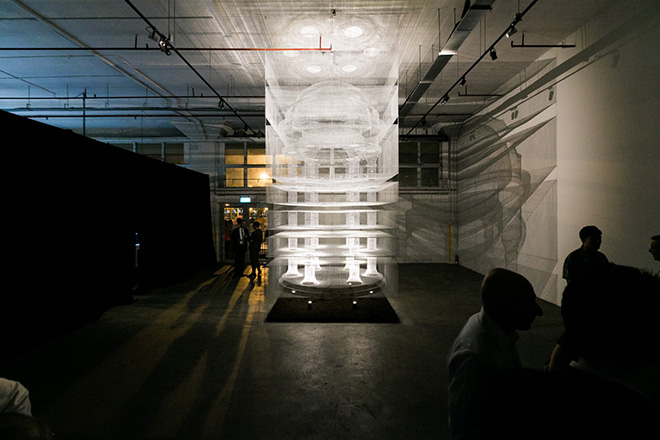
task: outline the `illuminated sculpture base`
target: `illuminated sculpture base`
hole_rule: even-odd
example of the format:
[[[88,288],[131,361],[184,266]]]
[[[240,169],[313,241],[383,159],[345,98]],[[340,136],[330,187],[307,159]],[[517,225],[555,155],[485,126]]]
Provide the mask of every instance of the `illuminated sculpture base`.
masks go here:
[[[351,283],[347,282],[348,276],[348,271],[343,267],[329,266],[325,266],[321,269],[316,271],[315,274],[317,283],[312,285],[305,283],[303,274],[295,277],[287,276],[280,277],[279,282],[280,286],[285,290],[290,292],[295,295],[300,295],[308,297],[342,298],[349,297],[358,297],[373,294],[383,288],[385,284],[383,276],[377,273],[372,276],[368,275],[365,270],[361,270],[360,283]]]

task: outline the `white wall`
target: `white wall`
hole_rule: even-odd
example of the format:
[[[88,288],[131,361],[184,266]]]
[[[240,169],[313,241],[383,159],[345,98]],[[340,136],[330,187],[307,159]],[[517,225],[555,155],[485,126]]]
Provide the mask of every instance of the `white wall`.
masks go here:
[[[458,226],[473,234],[461,233],[457,248],[462,265],[482,273],[497,265],[517,271],[529,278],[539,296],[558,305],[566,283],[561,277],[563,261],[567,254],[580,246],[579,228],[595,223],[603,232],[603,251],[612,262],[658,271],[660,264],[652,259],[648,251],[651,236],[660,234],[660,49],[660,3],[656,0],[628,0],[615,3],[613,9],[604,11],[566,40],[577,45],[572,49],[552,49],[542,58],[555,60],[528,82],[529,90],[515,91],[467,122],[458,141]],[[492,183],[501,173],[489,177],[481,172],[472,176],[460,167],[495,162],[499,156],[497,146],[513,147],[520,158],[520,172],[532,178],[520,209],[522,221],[508,228],[519,228],[518,253],[510,252],[510,259],[498,244],[506,238],[503,229],[499,235],[487,233],[498,228],[484,211],[478,218],[482,224],[471,227],[469,194],[461,195],[460,189],[479,184],[480,178]],[[504,125],[512,123],[508,116],[513,109],[519,109],[522,116],[536,116],[517,130],[522,130],[549,119],[552,123],[518,145],[509,141],[516,138]],[[489,127],[498,135],[482,143],[474,133]],[[505,190],[499,189],[499,200],[506,196]],[[535,176],[543,185],[534,187]],[[483,151],[493,151],[485,157]],[[543,110],[541,103],[550,106]]]
[[[554,272],[560,275],[562,258],[572,250],[580,246],[578,231],[584,225],[595,224],[604,232],[601,250],[612,262],[655,270],[660,269],[660,264],[653,261],[649,253],[650,236],[660,234],[660,50],[660,25],[657,17],[638,34],[616,42],[600,58],[559,83],[557,88],[558,226],[559,263]],[[602,35],[623,21],[611,12],[589,26],[589,35]],[[611,52],[618,45],[618,61],[613,68],[615,55]],[[562,280],[557,287],[562,290],[565,284]],[[628,0],[628,6],[637,3]]]

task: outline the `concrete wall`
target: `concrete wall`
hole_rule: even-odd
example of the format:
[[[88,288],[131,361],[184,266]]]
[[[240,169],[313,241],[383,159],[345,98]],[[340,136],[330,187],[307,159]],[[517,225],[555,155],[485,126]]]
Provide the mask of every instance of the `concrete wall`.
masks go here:
[[[558,213],[559,255],[563,256],[580,245],[578,231],[584,225],[595,224],[604,232],[601,250],[612,262],[655,270],[660,269],[658,262],[653,261],[648,251],[650,242],[649,237],[660,233],[660,84],[658,76],[660,72],[660,26],[659,16],[643,21],[634,21],[632,33],[623,35],[590,63],[559,83],[557,88],[558,122]],[[625,5],[620,5],[624,10],[607,13],[589,25],[587,34],[596,41],[614,30],[613,26],[623,24],[622,14],[626,14]],[[628,7],[639,2],[626,1]],[[560,273],[562,267],[557,267],[556,273]]]
[[[649,237],[660,233],[660,119],[660,87],[658,81],[660,70],[660,5],[651,1],[624,1],[617,4],[613,10],[605,11],[565,41],[576,44],[575,49],[552,49],[542,58],[555,60],[526,84],[527,90],[510,94],[465,124],[457,141],[458,193],[457,213],[460,229],[457,248],[463,265],[484,274],[489,267],[500,266],[519,271],[529,278],[542,298],[559,305],[565,282],[561,277],[563,260],[568,253],[580,246],[578,231],[583,225],[594,224],[603,230],[603,252],[615,263],[656,270],[660,267],[648,254]],[[502,246],[512,228],[504,216],[495,223],[486,221],[492,214],[465,215],[480,205],[465,202],[477,192],[464,190],[471,187],[493,192],[494,178],[484,180],[484,171],[502,179],[501,169],[485,168],[477,173],[465,173],[465,169],[501,162],[505,150],[512,157],[520,157],[520,163],[509,162],[512,178],[517,174],[526,191],[519,207],[520,221],[512,227],[518,232],[513,255]],[[516,144],[516,131],[510,131],[510,113],[519,108],[521,115],[552,122],[531,138]],[[506,187],[501,182],[498,194],[481,202],[492,200],[499,207],[515,179],[505,176]],[[525,105],[538,109],[539,98],[557,101],[536,115],[531,109],[525,114]],[[516,128],[519,134],[535,125],[534,119]],[[490,150],[489,155],[473,162],[471,150],[479,154]],[[486,128],[496,133],[491,139],[478,133]],[[539,176],[540,187],[534,185],[534,174]],[[527,173],[532,178],[529,186],[525,177]]]

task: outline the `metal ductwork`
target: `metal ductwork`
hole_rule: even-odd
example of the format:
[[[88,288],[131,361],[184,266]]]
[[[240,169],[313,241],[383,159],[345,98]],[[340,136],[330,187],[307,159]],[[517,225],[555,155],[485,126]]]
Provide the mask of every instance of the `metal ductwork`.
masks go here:
[[[495,0],[477,0],[466,2],[472,4],[466,6],[459,22],[455,25],[453,30],[439,54],[427,72],[410,94],[399,110],[399,116],[404,117],[408,115],[452,57],[456,54],[458,50],[470,34],[478,25],[484,14],[492,9],[492,5]]]

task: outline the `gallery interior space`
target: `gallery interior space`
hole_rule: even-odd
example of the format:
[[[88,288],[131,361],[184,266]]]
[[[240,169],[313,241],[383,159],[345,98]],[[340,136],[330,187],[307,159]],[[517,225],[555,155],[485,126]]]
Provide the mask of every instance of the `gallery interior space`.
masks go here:
[[[480,307],[479,288],[484,275],[495,266],[518,272],[531,282],[544,313],[519,340],[522,364],[544,370],[561,331],[562,267],[565,256],[582,245],[577,232],[587,224],[603,230],[601,251],[614,263],[658,273],[660,266],[649,253],[649,240],[660,233],[659,70],[660,4],[653,0],[416,0],[398,1],[134,0],[91,1],[0,0],[0,150],[9,153],[1,164],[3,279],[0,308],[0,376],[21,382],[29,389],[33,412],[64,439],[425,439],[450,438],[447,417],[447,353],[463,325]],[[259,222],[265,238],[258,253],[263,275],[234,277],[236,256],[229,237],[240,219]]]

